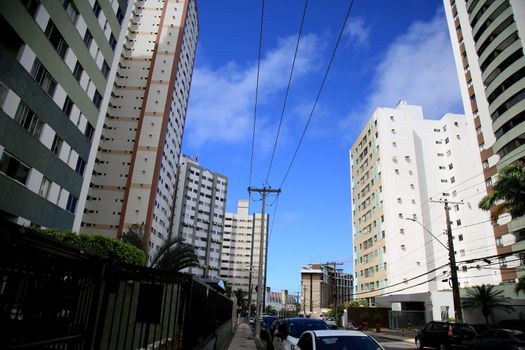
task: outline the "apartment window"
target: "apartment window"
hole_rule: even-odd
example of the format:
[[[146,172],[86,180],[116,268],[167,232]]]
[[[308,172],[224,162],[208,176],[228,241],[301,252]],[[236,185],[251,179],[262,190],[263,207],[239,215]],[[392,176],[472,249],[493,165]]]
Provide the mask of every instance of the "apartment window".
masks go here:
[[[88,29],[87,28],[83,39],[83,40],[87,48],[89,49],[93,38],[92,35]]]
[[[461,223],[461,219],[457,219],[456,221],[456,225],[459,226],[461,226],[462,222]]]
[[[40,4],[40,1],[38,0],[22,0],[23,4],[26,8],[30,15],[34,18],[36,14],[38,8]]]
[[[39,195],[45,198],[48,196],[51,184],[51,181],[47,178],[44,176],[43,176],[39,191]]]
[[[451,183],[455,183],[455,177],[451,177],[450,181]]]
[[[63,6],[66,11],[67,14],[70,18],[73,23],[76,23],[79,13],[75,6],[72,2],[71,0],[62,0],[62,2]]]
[[[110,69],[109,65],[104,60],[102,67],[101,66],[101,71],[105,78],[107,79]]]
[[[122,21],[124,17],[124,15],[122,11],[119,6],[119,9],[118,7],[116,15],[117,21],[120,23],[118,24],[122,24]]]
[[[467,272],[468,271],[468,267],[465,265],[463,265],[462,268],[462,272]],[[463,256],[464,256],[464,255],[460,255]],[[464,250],[463,253],[464,254]]]
[[[30,167],[26,165],[15,157],[4,150],[4,151],[0,160],[0,172],[21,183],[25,185],[29,173]]]
[[[391,129],[391,133],[393,134],[397,134],[396,133],[395,129]]]
[[[463,235],[461,234],[459,234],[458,237],[459,241],[463,241],[464,239]]]
[[[100,108],[100,105],[102,101],[102,97],[98,91],[99,90],[96,90],[93,97],[93,102],[98,109]]]
[[[480,145],[479,143],[479,147],[480,151],[483,151],[485,148],[485,144],[483,141]]]
[[[51,148],[51,150],[54,154],[59,155],[59,154],[63,141],[59,136],[55,134],[55,135]]]
[[[92,125],[88,122],[86,125],[86,128],[84,134],[91,143],[93,136],[95,130]]]
[[[437,153],[438,158],[439,157],[443,157],[445,155],[442,153]]]
[[[402,251],[406,251],[406,246],[405,245],[401,245],[401,249]]]
[[[500,235],[498,238],[497,236],[495,240],[496,246],[498,246],[499,247],[503,245],[502,237]]]
[[[77,62],[74,69],[73,74],[76,80],[80,82],[81,77],[84,70],[80,63],[78,62]]]
[[[450,163],[448,166],[448,167],[450,170],[454,168],[453,163]]]
[[[493,185],[491,176],[490,178],[486,179],[485,181],[486,187],[489,187]]]
[[[448,158],[449,157],[451,156],[451,150],[447,150],[446,154]]]
[[[109,39],[109,43],[110,47],[114,50],[117,42],[114,36],[112,35],[114,34],[111,34]]]
[[[465,250],[463,249],[461,250],[460,251],[460,256],[463,257],[465,256]]]
[[[67,201],[66,210],[70,212],[71,213],[75,213],[75,211],[78,199],[72,195],[70,193]]]
[[[71,99],[67,96],[66,97],[62,110],[68,117],[70,116],[73,105],[74,105]]]
[[[38,139],[40,136],[43,125],[44,124],[39,117],[22,102],[20,102],[15,116],[15,120],[23,127],[33,136]]]
[[[93,11],[96,17],[98,18],[102,8],[101,7],[98,1],[96,0],[95,1],[93,7]]]
[[[401,220],[403,218],[403,214],[401,213],[399,213],[398,216]]]
[[[52,97],[56,88],[57,83],[50,74],[44,67],[38,59],[35,59],[33,66],[31,70],[31,75],[35,80],[43,89],[48,95]]]
[[[481,126],[477,126],[479,127],[476,127],[476,132],[478,135],[481,134],[482,131]]]
[[[488,160],[484,160],[482,163],[483,168],[485,169],[489,167],[489,164]]]
[[[77,161],[76,167],[75,168],[75,172],[76,172],[81,175],[83,175],[86,164],[86,163],[83,159],[79,157]]]
[[[51,20],[50,20],[46,28],[45,32],[46,36],[57,52],[60,57],[64,58],[65,55],[68,48],[68,46],[66,42],[63,38],[59,31]]]

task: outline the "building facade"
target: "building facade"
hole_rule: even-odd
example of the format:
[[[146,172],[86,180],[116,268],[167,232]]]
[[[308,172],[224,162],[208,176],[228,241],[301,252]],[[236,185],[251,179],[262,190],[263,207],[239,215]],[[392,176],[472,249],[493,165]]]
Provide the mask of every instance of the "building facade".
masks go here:
[[[0,42],[0,189],[0,218],[20,224],[74,230],[76,221],[80,221],[98,146],[125,34],[125,29],[131,10],[127,0],[56,1],[14,0],[3,4],[0,9],[0,25],[3,33]]]
[[[226,213],[224,223],[224,230],[221,257],[221,263],[220,278],[224,280],[235,290],[240,288],[247,292],[250,305],[256,303],[257,297],[259,269],[259,263],[263,264],[262,269],[263,273],[262,280],[265,281],[265,261],[266,253],[260,256],[262,216],[261,213],[249,214],[249,200],[238,200],[237,213]],[[263,252],[266,252],[266,243],[269,215],[265,215],[264,231],[266,236],[263,240]]]
[[[198,35],[197,7],[195,0],[175,1],[135,1],[114,86],[111,96],[109,109],[93,171],[93,175],[81,228],[84,233],[100,233],[118,238],[130,225],[144,223],[151,252],[155,251],[169,235],[171,214],[174,206],[177,170],[180,154]]]
[[[488,268],[481,258],[496,255],[496,246],[491,234],[491,223],[477,205],[480,199],[486,194],[481,163],[473,154],[477,154],[477,142],[471,120],[463,115],[447,114],[439,120],[424,120],[422,107],[409,105],[401,100],[395,108],[377,108],[350,150],[354,249],[355,299],[367,298],[373,305],[374,297],[387,294],[407,294],[449,289],[449,270],[444,201],[450,202],[450,219],[452,226],[460,286],[468,286],[486,283],[496,284],[501,281],[499,271]],[[473,268],[480,269],[478,273],[473,273]]]
[[[525,59],[524,55],[525,39],[525,3],[520,0],[443,0],[447,18],[465,112],[473,121],[476,132],[480,158],[483,165],[483,174],[488,192],[492,191],[498,169],[505,165],[518,162],[524,165],[525,155]],[[510,221],[507,217],[499,220],[493,231],[494,239],[497,244],[497,253],[503,255],[525,249],[525,218]],[[503,282],[513,282],[517,276],[517,267],[525,264],[525,254],[518,253],[514,256],[502,257],[499,261]]]
[[[265,300],[265,306],[267,309],[269,305],[276,312],[278,317],[286,317],[289,315],[296,315],[298,311],[299,304],[299,300],[297,295],[291,294],[288,290],[284,289],[277,291],[272,291],[270,287],[266,287]]]
[[[329,264],[309,264],[301,269],[302,314],[311,317],[320,318],[326,315],[330,308],[336,305],[341,305],[353,300],[353,276],[342,271]]]
[[[220,257],[223,235],[228,179],[222,175],[211,171],[200,166],[197,158],[194,159],[183,155],[179,164],[178,179],[176,191],[172,225],[172,235],[183,239],[187,243],[193,246],[198,257],[200,266],[195,268],[190,268],[188,272],[198,277],[218,279],[220,274]]]

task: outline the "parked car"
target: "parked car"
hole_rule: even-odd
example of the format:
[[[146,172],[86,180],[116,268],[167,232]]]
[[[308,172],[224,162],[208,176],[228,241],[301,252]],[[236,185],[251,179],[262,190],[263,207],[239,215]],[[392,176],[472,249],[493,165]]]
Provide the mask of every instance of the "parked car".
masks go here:
[[[423,349],[426,347],[443,350],[446,349],[468,349],[470,341],[477,336],[476,331],[470,325],[461,323],[453,323],[438,321],[431,321],[424,326],[415,336],[415,342],[418,349]]]
[[[270,339],[270,333],[269,335],[271,325],[273,321],[277,319],[277,317],[272,315],[263,315],[261,323],[261,338],[266,340]]]
[[[298,341],[297,346],[300,350],[318,350],[341,349],[377,350],[384,349],[374,338],[360,331],[352,330],[315,330],[313,331],[307,331],[302,334]]]
[[[324,319],[325,323],[329,326],[330,329],[337,329],[337,323],[335,318],[333,317],[327,317],[325,318]]]
[[[277,322],[272,342],[274,350],[290,350],[294,349],[302,333],[309,330],[328,330],[329,328],[323,320],[310,318],[285,318],[277,320]]]
[[[521,350],[525,349],[525,333],[517,330],[501,329],[491,329],[493,330],[488,330],[473,339],[470,344],[469,349],[474,350],[487,350],[491,349],[506,350]]]

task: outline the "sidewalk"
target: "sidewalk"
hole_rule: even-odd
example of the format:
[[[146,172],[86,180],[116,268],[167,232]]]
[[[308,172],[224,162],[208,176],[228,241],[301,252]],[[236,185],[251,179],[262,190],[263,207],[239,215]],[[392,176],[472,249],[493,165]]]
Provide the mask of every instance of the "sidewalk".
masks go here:
[[[247,324],[242,322],[238,325],[232,340],[227,350],[257,350],[256,342],[253,329]]]
[[[382,329],[379,333],[372,329],[364,333],[366,333],[374,337],[380,337],[393,340],[402,341],[407,343],[414,344],[415,342],[415,334],[414,330],[410,331],[406,330],[404,331],[400,330],[388,329]]]

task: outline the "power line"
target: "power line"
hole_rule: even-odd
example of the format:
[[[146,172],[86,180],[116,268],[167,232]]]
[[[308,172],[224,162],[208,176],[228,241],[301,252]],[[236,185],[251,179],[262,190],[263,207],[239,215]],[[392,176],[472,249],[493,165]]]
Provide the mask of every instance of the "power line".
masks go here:
[[[306,0],[305,3],[302,17],[299,31],[295,49],[294,55],[291,68],[284,100],[283,104],[279,123],[274,145],[270,162],[265,182],[267,183],[269,178],[273,162],[278,141],[282,124],[287,101],[292,79],[293,74],[300,41],[307,9],[308,0]]]
[[[282,188],[284,183],[286,180],[295,160],[303,140],[314,113],[316,107],[325,84],[326,80],[334,59],[338,47],[345,29],[349,17],[353,6],[354,0],[351,0],[350,4],[348,8],[346,16],[342,26],[335,46],[332,53],[331,57],[321,84],[316,97],[315,101],[313,105],[306,124],[301,136],[298,144],[291,161],[289,166],[281,183],[280,188]]]
[[[258,51],[258,58],[257,69],[256,84],[255,101],[253,121],[252,143],[251,152],[250,164],[249,175],[249,188],[251,185],[253,165],[254,149],[255,142],[256,120],[257,109],[258,99],[259,83],[260,67],[262,47],[263,32],[264,12],[264,0],[262,0],[262,4],[260,22],[259,44]],[[251,198],[251,192],[250,195]]]

